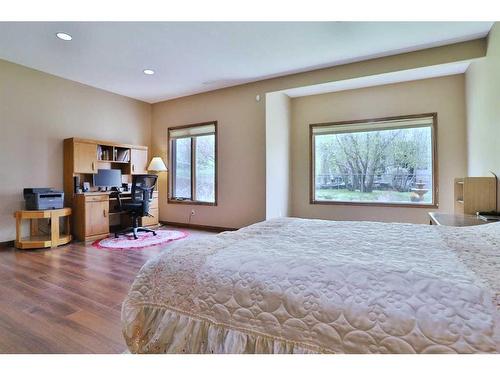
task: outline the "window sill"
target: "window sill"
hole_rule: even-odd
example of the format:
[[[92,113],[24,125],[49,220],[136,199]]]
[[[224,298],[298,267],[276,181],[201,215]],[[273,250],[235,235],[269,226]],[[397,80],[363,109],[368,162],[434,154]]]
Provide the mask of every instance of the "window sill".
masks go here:
[[[217,202],[205,202],[201,201],[183,200],[178,200],[169,198],[168,200],[168,204],[176,204],[193,205],[212,206],[217,206]]]
[[[420,208],[425,209],[434,208],[438,208],[438,203],[416,204],[418,203],[403,203],[397,202],[399,203],[371,202],[364,202],[342,201],[331,201],[311,200],[309,204],[322,205],[344,205],[363,206],[386,207],[411,208]]]

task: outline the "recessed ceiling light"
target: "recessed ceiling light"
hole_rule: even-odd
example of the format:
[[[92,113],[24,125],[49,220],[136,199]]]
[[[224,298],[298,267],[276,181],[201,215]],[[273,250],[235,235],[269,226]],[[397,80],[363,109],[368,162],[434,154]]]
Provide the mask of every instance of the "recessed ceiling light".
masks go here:
[[[58,32],[57,34],[56,32],[56,36],[60,39],[65,41],[69,41],[72,40],[72,36],[66,33],[62,32]]]
[[[151,69],[147,69],[143,70],[143,73],[147,75],[151,75],[155,74],[155,71]]]

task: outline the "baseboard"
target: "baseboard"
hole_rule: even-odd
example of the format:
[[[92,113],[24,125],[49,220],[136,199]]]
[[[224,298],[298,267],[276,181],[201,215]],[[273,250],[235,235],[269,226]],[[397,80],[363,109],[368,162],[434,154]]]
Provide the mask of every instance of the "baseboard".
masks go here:
[[[188,223],[183,223],[164,221],[160,221],[161,224],[171,226],[185,228],[193,229],[197,229],[215,232],[232,231],[238,230],[238,228],[232,228],[224,227],[212,226],[196,224]]]
[[[0,242],[0,248],[7,248],[14,247],[14,240],[10,240],[12,241],[8,241]]]

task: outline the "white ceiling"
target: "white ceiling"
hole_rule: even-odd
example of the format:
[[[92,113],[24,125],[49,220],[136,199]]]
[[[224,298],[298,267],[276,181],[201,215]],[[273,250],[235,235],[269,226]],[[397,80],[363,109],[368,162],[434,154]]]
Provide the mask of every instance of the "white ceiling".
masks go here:
[[[272,77],[407,51],[415,50],[484,37],[492,26],[492,22],[184,22],[0,22],[0,58],[85,84],[151,103]],[[73,41],[64,42],[54,36],[59,30],[73,35]],[[157,73],[149,77],[141,72],[148,67]]]

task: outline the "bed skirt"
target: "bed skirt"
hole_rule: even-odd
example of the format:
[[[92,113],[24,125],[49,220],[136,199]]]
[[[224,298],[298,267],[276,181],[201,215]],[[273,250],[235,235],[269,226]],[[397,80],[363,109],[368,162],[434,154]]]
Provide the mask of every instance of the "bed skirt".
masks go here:
[[[332,353],[326,349],[306,346],[302,343],[298,343],[271,336],[261,334],[256,332],[244,331],[196,317],[184,312],[175,311],[164,307],[145,305],[128,307],[124,305],[122,312],[122,320],[130,323],[124,328],[123,334],[131,353],[151,353],[155,354],[170,353],[233,354],[309,354]]]

